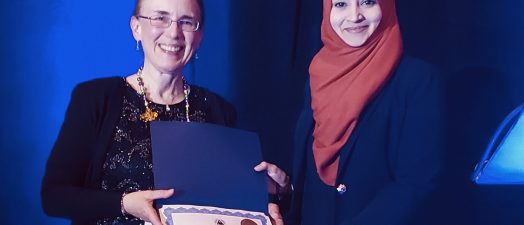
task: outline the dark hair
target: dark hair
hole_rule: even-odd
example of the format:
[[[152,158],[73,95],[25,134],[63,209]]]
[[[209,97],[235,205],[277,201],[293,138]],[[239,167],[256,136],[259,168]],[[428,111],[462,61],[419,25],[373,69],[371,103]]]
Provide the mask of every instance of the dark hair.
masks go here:
[[[203,0],[196,0],[198,5],[200,9],[201,15],[200,27],[203,28],[204,26],[205,16],[204,9],[204,5]],[[135,16],[140,14],[139,11],[140,13],[141,6],[141,2],[145,0],[137,0],[135,6],[135,8],[133,14]]]

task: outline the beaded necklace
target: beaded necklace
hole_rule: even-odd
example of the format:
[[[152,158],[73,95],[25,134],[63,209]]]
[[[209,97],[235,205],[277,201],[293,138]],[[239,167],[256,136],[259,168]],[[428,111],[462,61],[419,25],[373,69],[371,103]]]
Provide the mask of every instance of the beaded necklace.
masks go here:
[[[149,102],[146,97],[144,84],[142,76],[142,72],[143,68],[142,67],[138,69],[137,76],[137,81],[139,86],[140,92],[139,94],[141,95],[144,101],[145,109],[145,111],[140,115],[140,119],[145,122],[150,122],[156,120],[158,116],[158,112],[156,112],[149,107]],[[183,77],[182,76],[183,84],[183,89],[185,104],[185,112],[186,122],[190,122],[189,115],[189,102],[188,98],[190,90],[190,88]],[[168,103],[167,105],[166,103],[166,111],[170,111],[171,110]]]

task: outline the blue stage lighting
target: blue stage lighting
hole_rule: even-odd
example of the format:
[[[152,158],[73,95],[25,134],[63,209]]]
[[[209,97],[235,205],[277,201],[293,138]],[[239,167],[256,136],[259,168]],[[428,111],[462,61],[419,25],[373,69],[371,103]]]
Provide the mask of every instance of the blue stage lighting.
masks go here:
[[[474,173],[472,177],[473,181],[479,184],[524,184],[524,105],[521,105],[511,112],[505,119],[499,127],[492,139],[481,160],[477,165]]]

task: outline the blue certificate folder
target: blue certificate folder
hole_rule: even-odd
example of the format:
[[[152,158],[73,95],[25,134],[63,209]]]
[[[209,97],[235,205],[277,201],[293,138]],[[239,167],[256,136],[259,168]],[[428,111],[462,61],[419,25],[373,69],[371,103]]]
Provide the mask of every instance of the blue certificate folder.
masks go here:
[[[155,189],[175,189],[175,195],[171,198],[157,201],[157,206],[180,204],[218,207],[260,212],[267,212],[268,195],[266,173],[259,173],[253,170],[254,166],[261,162],[262,158],[259,139],[255,133],[245,131],[212,124],[191,122],[176,122],[159,121],[150,123]]]
[[[521,105],[511,112],[500,125],[484,153],[483,157],[477,165],[472,176],[473,181],[479,184],[524,184],[524,105]]]

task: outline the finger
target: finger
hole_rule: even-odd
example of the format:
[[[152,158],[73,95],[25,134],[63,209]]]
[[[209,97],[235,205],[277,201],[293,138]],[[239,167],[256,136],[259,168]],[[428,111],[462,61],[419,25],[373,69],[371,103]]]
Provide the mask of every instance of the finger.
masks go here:
[[[273,164],[267,163],[267,167],[266,169],[269,176],[272,176],[281,174],[281,170],[275,165]]]
[[[151,217],[149,222],[153,225],[163,225],[159,218],[157,217],[153,217],[152,219]]]
[[[280,213],[278,204],[274,203],[268,203],[268,211],[273,212],[275,212]]]
[[[261,163],[256,166],[255,167],[254,169],[259,172],[262,171],[266,170],[269,176],[275,175],[282,174],[283,171],[275,165],[270,163],[268,163],[264,161],[261,162]]]
[[[263,171],[267,169],[268,163],[264,161],[262,161],[262,162],[255,166],[254,169],[255,171],[259,172]]]
[[[171,197],[174,193],[174,189],[170,189],[166,190],[155,190],[151,191],[149,196],[151,200],[159,199],[163,199]]]
[[[267,171],[268,176],[270,176],[272,178],[282,178],[285,173],[277,166],[273,164],[267,163],[266,169]]]
[[[286,176],[285,172],[275,165],[271,164],[269,166],[268,164],[267,172],[268,176],[276,182],[281,186],[285,186],[286,184],[286,180],[287,174]]]
[[[281,174],[282,174],[282,170],[275,165],[264,161],[262,162],[254,168],[258,172],[266,170],[267,174],[271,177]]]
[[[273,219],[282,219],[281,212],[280,214],[279,206],[277,204],[273,203],[268,203],[268,212]]]
[[[273,213],[269,213],[272,218],[276,220],[278,220],[282,219],[282,217],[280,213],[272,212]]]
[[[146,221],[151,222],[152,225],[163,225],[160,219],[158,214],[154,208],[152,207],[148,207],[148,209],[146,209],[146,214],[147,218]]]
[[[284,224],[282,216],[280,212],[278,204],[270,203],[268,205],[268,212],[273,225],[282,225]]]

